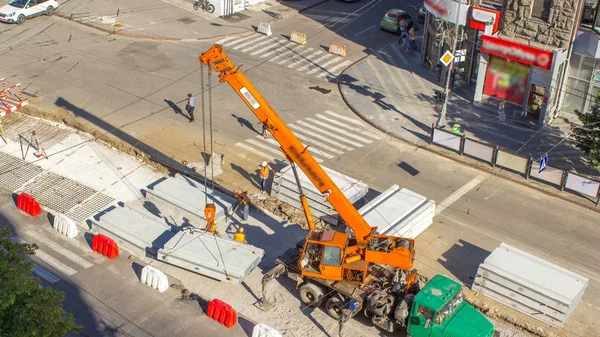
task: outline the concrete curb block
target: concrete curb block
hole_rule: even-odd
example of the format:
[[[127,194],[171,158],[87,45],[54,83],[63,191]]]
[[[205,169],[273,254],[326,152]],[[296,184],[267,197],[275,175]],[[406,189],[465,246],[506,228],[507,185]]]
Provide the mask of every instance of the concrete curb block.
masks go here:
[[[337,81],[339,91],[343,101],[352,111],[364,121],[381,132],[416,148],[422,149],[462,164],[468,165],[472,167],[493,175],[527,187],[550,196],[566,201],[581,207],[600,213],[600,208],[590,205],[591,201],[587,202],[573,199],[563,193],[554,192],[543,187],[537,186],[536,182],[531,182],[531,180],[516,180],[506,174],[504,170],[500,171],[491,167],[487,167],[462,156],[456,156],[439,149],[428,144],[424,145],[419,145],[396,135],[390,131],[375,123],[368,118],[351,104],[346,97],[342,88],[342,82]],[[340,78],[349,69],[365,59],[372,55],[367,55],[351,64],[340,73]]]

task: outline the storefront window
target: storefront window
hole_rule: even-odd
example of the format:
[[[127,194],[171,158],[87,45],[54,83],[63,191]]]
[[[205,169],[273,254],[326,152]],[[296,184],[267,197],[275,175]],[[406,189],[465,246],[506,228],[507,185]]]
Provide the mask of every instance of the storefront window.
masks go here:
[[[562,110],[569,112],[573,112],[574,110],[585,111],[585,110],[590,99],[590,82],[596,83],[596,77],[600,74],[595,68],[595,60],[596,59],[573,53],[572,55],[569,76],[569,80],[567,84],[563,106]]]
[[[570,78],[567,84],[567,87],[565,93],[563,106],[562,110],[571,113],[575,110],[584,111],[586,101],[588,96],[589,86],[589,82],[586,82],[572,78]]]
[[[581,26],[594,29],[595,31],[600,33],[600,16],[598,13],[598,6],[599,0],[585,0],[584,7],[581,20]]]
[[[484,94],[490,96],[500,98],[504,98],[508,101],[521,105],[525,103],[525,97],[530,68],[519,63],[510,61],[501,57],[491,56],[487,71],[484,89]]]

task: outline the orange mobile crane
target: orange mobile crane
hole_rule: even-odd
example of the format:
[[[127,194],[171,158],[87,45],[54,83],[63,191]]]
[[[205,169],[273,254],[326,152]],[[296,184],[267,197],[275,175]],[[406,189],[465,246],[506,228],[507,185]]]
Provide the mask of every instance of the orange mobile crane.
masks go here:
[[[298,256],[295,269],[305,285],[305,291],[301,288],[301,299],[308,301],[313,297],[316,305],[325,296],[315,288],[316,282],[327,288],[359,288],[378,280],[385,274],[396,281],[383,283],[395,283],[397,291],[407,292],[413,288],[416,273],[413,269],[414,257],[414,243],[412,239],[377,234],[374,227],[370,226],[312,156],[307,146],[303,145],[243,73],[227,56],[219,45],[215,45],[199,57],[200,62],[219,73],[220,81],[228,83],[280,144],[280,149],[290,163],[297,181],[302,205],[309,228],[308,233]],[[342,232],[328,230],[316,229],[307,201],[299,182],[296,165],[302,170],[338,213],[342,219],[353,231],[354,237]],[[277,277],[278,273],[266,277]],[[265,291],[263,282],[263,296]],[[348,293],[337,289],[341,293]]]

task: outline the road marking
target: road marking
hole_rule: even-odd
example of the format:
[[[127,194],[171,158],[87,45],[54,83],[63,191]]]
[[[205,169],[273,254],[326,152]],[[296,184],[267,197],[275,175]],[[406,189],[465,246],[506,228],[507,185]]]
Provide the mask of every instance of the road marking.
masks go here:
[[[326,133],[327,135],[328,136],[337,139],[353,146],[356,148],[361,147],[364,145],[345,138],[333,133]],[[318,132],[322,132],[322,133],[328,132],[327,130],[323,130],[313,125],[301,120],[300,120],[296,122],[296,123],[308,128],[312,129]]]
[[[260,56],[261,58],[265,58],[270,56],[276,53],[278,53],[286,49],[290,49],[296,45],[298,44],[296,44],[291,42],[287,42],[286,44],[278,48]]]
[[[252,152],[264,158],[271,158],[271,155],[269,155],[261,151],[257,150],[253,147],[247,145],[241,142],[237,143],[235,145],[244,149],[247,151]]]
[[[308,75],[310,75],[320,70],[326,72],[327,75],[329,73],[326,68],[328,66],[331,64],[336,63],[343,60],[342,58],[336,56],[334,59],[330,60],[319,66],[319,68],[317,68],[313,69],[306,73]]]
[[[378,140],[382,138],[380,135],[366,131],[364,127],[360,128],[358,128],[351,126],[339,121],[332,119],[320,114],[316,114],[317,117],[331,123],[338,125],[354,132],[356,132],[370,137]]]
[[[289,59],[285,59],[278,62],[278,64],[282,64],[285,62],[292,61],[292,64],[305,60],[305,55],[313,51],[313,48],[308,48],[297,54],[298,57],[300,57],[300,59],[299,61],[295,61],[293,56]]]
[[[295,45],[295,46],[290,47],[289,50],[285,51],[284,52],[273,57],[270,61],[273,62],[276,60],[285,56],[286,57],[291,56],[289,55],[294,54],[298,52],[296,51],[302,49],[300,45],[296,44]]]
[[[45,238],[38,238],[39,242],[43,242],[43,244],[52,250],[62,255],[70,260],[75,263],[87,269],[88,268],[93,266],[94,264],[82,258],[72,251],[71,251],[52,241]],[[25,231],[25,235],[33,239],[37,239],[36,238],[41,235],[37,232],[31,230],[26,232]]]
[[[340,143],[336,142],[331,139],[314,133],[299,126],[293,124],[289,124],[287,125],[295,129],[306,134],[313,138],[317,138],[321,140],[331,144],[337,147],[345,150],[350,151],[354,150],[354,148],[346,146]],[[345,152],[341,151],[339,152],[343,153]]]
[[[384,53],[380,53],[382,59],[389,61],[387,62],[382,62],[384,67],[388,73],[390,78],[391,78],[398,91],[402,92],[406,98],[410,98],[414,97],[415,93],[411,88],[409,84],[410,82],[406,80],[403,74],[402,75],[403,70],[392,57]],[[390,63],[394,65],[396,69],[392,69],[387,63]],[[396,78],[397,74],[399,78],[400,76],[400,81]],[[404,85],[400,84],[401,81]]]
[[[337,70],[350,65],[352,62],[348,60],[345,61],[329,69],[329,72],[336,74],[336,72]]]
[[[247,139],[246,142],[247,142],[254,146],[259,147],[280,157],[284,157],[282,153],[278,150],[275,150],[265,144],[262,143],[253,139]]]
[[[43,268],[37,264],[34,263],[33,270],[34,273],[45,280],[50,283],[54,283],[60,281],[61,279],[55,275],[48,271]]]
[[[278,40],[274,40],[274,43],[268,45],[268,46],[255,51],[250,54],[251,55],[253,56],[272,49],[280,47],[284,42]]]
[[[334,152],[338,154],[342,154],[344,153],[327,145],[323,143],[311,139],[305,135],[301,134],[297,129],[297,131],[293,133],[295,134],[297,138],[301,139],[306,142],[317,152],[321,155],[330,159],[336,156],[323,151],[318,148],[322,148],[329,151]]]
[[[289,127],[297,131],[295,132],[294,132],[299,138],[303,137],[307,139],[307,141],[311,142],[332,152],[334,152],[338,154],[343,154],[344,152],[334,148],[326,144],[317,141],[312,138],[318,138],[322,140],[327,140],[322,137],[315,135],[310,132],[308,132],[300,127],[296,125],[292,124],[288,124]],[[334,145],[338,146],[340,145],[336,144]]]
[[[428,91],[430,90],[423,81],[420,76],[415,76],[413,72],[411,71],[409,72],[411,73],[413,80],[417,81],[419,85],[422,89],[422,91]],[[394,47],[391,48],[394,53],[399,56],[399,57],[403,62],[406,65],[407,69],[410,69],[410,64],[409,66],[408,62],[400,52]]]
[[[287,66],[287,68],[293,68],[303,63],[304,62],[308,62],[308,63],[312,62],[313,57],[314,57],[323,53],[323,51],[317,51],[313,53],[300,60],[293,63]]]
[[[75,247],[84,253],[84,254],[93,259],[96,264],[104,262],[105,258],[100,255],[96,253],[92,253],[91,247],[90,247],[86,240],[85,244],[79,241],[79,236],[71,239],[67,239],[66,236],[56,234],[59,233],[52,228],[48,226],[44,226],[41,228],[57,239],[62,241],[67,242]]]
[[[270,39],[266,39],[259,43],[252,45],[247,48],[240,50],[244,53],[256,48],[273,43],[273,40],[269,38]]]
[[[226,37],[222,39],[217,41],[217,42],[214,43],[216,44],[222,44],[226,42],[234,39],[238,37],[236,36],[232,36],[230,37]]]
[[[236,50],[247,46],[251,44],[255,44],[260,41],[264,39],[268,39],[269,37],[265,35],[260,35],[262,36],[258,36],[258,38],[250,40],[246,42],[236,46],[232,48],[232,49]]]
[[[327,109],[324,113],[336,118],[344,120],[352,123],[358,125],[356,126],[364,127],[364,124],[357,120],[353,118],[342,115],[328,110]]]
[[[270,139],[265,139],[261,136],[256,136],[256,138],[260,140],[265,141],[275,146],[279,149],[282,146],[274,139],[268,138]],[[324,153],[323,152],[323,156],[329,159],[334,157],[334,156]],[[313,154],[311,150],[311,153],[316,160],[318,158],[314,156],[314,152]],[[303,147],[307,148],[306,147],[306,144],[303,144],[302,142]]]
[[[317,66],[315,67],[319,67],[318,61],[319,62],[320,62],[330,57],[335,57],[335,55],[327,53],[327,54],[324,55],[315,60],[308,64],[296,70],[301,71],[303,71],[310,67],[311,64]]]
[[[357,135],[349,133],[345,130],[341,130],[332,126],[327,123],[315,119],[309,118],[311,119],[306,119],[313,123],[334,131],[342,133],[346,136],[365,143],[368,144],[372,143],[373,141],[369,139],[361,137]]]
[[[240,38],[235,40],[229,41],[223,44],[223,46],[228,47],[232,47],[242,42],[253,38],[257,36],[251,34],[245,37]]]
[[[486,173],[481,173],[470,181],[454,192],[437,205],[436,204],[435,217],[442,212],[459,199],[464,195],[474,188],[478,185],[490,175]]]
[[[354,35],[355,36],[357,36],[376,27],[378,26],[376,25],[374,25],[361,31]]]

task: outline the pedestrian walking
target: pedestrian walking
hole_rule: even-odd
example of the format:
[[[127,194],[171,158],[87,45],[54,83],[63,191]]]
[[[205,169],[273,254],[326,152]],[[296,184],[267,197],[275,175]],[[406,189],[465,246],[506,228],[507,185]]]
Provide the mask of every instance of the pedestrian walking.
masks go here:
[[[407,48],[407,50],[412,50],[417,51],[416,36],[414,28],[411,28],[408,32],[409,44]]]
[[[189,123],[190,122],[194,122],[194,114],[195,104],[195,100],[192,94],[190,92],[187,97],[188,97],[186,106],[186,110],[188,113],[190,117]]]
[[[504,122],[505,120],[505,102],[504,98],[500,98],[498,109],[498,118],[500,122]]]
[[[247,243],[245,238],[244,229],[243,227],[239,227],[237,231],[234,235],[234,240],[243,243]]]
[[[399,22],[399,26],[400,38],[398,42],[398,44],[402,44],[401,48],[402,46],[403,48],[406,43],[406,39],[407,40],[409,36],[408,33],[408,24],[406,20],[404,19],[403,19]]]
[[[268,129],[266,125],[264,123],[260,122],[257,124],[262,124],[262,135],[264,138],[265,139],[269,139],[268,133]]]
[[[268,165],[266,161],[263,161],[261,165],[256,167],[258,168],[259,174],[259,182],[261,190],[261,194],[266,192],[266,187],[267,181],[270,176],[272,171],[274,172],[270,166]]]

